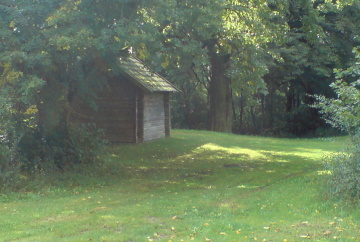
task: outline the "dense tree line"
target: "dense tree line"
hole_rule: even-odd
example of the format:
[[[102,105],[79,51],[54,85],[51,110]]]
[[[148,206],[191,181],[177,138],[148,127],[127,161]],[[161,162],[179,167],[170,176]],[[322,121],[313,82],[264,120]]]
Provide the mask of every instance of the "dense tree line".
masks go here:
[[[0,118],[1,151],[2,170],[18,161],[33,167],[52,160],[60,168],[67,164],[89,162],[94,159],[99,135],[90,127],[75,127],[72,121],[72,103],[76,95],[96,108],[94,101],[97,90],[105,86],[107,78],[117,75],[118,69],[116,62],[119,57],[129,53],[129,49],[181,89],[181,93],[173,99],[173,127],[207,129],[215,131],[270,135],[284,135],[289,134],[299,136],[319,132],[327,127],[317,109],[311,108],[316,94],[330,97],[336,94],[328,85],[334,81],[333,68],[347,69],[354,61],[353,48],[360,45],[359,32],[360,1],[288,0],[196,0],[1,0],[0,7],[0,43]]]
[[[217,131],[267,135],[288,136],[323,135],[330,131],[317,110],[309,106],[315,101],[311,96],[315,94],[335,95],[329,86],[334,80],[333,68],[346,68],[354,62],[353,48],[359,45],[359,28],[356,24],[359,20],[359,2],[338,2],[334,3],[304,0],[300,1],[230,1],[214,1],[217,3],[179,2],[171,8],[174,13],[158,16],[154,9],[151,20],[158,23],[167,23],[164,19],[170,19],[168,15],[180,20],[169,20],[168,25],[160,27],[162,31],[157,41],[161,41],[157,49],[146,49],[145,57],[154,63],[155,67],[162,66],[161,70],[182,89],[182,93],[176,98],[174,108],[174,126],[179,127],[208,129]],[[212,16],[211,24],[217,26],[209,26],[208,16]],[[187,13],[186,9],[198,9]],[[181,20],[190,18],[190,23]],[[143,47],[137,50],[143,53]]]
[[[311,95],[320,94],[328,96],[336,95],[329,86],[334,80],[333,68],[346,68],[354,62],[353,48],[359,45],[359,28],[356,24],[359,20],[359,3],[355,1],[303,1],[211,1],[155,1],[143,6],[137,25],[142,28],[137,29],[138,38],[134,45],[138,55],[145,59],[157,70],[174,82],[183,91],[174,99],[173,112],[173,126],[182,128],[205,129],[223,132],[284,136],[324,135],[330,131],[318,111],[310,106],[314,101]]]

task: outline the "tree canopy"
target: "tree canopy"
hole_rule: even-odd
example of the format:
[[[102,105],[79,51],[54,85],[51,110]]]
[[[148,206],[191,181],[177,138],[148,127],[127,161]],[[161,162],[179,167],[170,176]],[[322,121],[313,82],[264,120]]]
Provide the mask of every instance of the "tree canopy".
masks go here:
[[[96,110],[96,105],[93,101],[98,90],[106,86],[107,80],[118,73],[117,59],[132,52],[177,85],[183,91],[174,100],[174,127],[202,128],[216,131],[271,135],[300,135],[314,134],[327,127],[318,110],[309,107],[314,103],[314,93],[330,97],[336,95],[328,85],[334,81],[333,68],[346,69],[354,63],[353,48],[360,45],[359,33],[360,3],[356,1],[280,0],[216,0],[212,1],[162,0],[3,0],[0,4],[0,39],[0,129],[3,146],[30,161],[36,160],[45,161],[49,159],[57,160],[67,156],[65,163],[80,159],[79,155],[86,142],[97,141],[93,136],[74,139],[72,118],[73,112],[72,105],[76,97],[91,104]]]

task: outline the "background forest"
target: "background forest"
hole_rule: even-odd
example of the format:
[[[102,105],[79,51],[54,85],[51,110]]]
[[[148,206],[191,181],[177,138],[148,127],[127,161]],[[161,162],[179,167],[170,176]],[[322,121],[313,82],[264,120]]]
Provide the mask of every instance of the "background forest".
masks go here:
[[[156,38],[147,37],[149,44],[140,44],[136,49],[138,54],[149,62],[157,70],[177,85],[182,91],[175,99],[173,106],[173,127],[178,128],[203,129],[233,133],[295,137],[330,135],[337,133],[327,125],[317,110],[311,107],[315,100],[313,95],[336,96],[330,85],[335,79],[334,69],[346,69],[354,63],[353,48],[359,45],[359,1],[349,5],[340,1],[306,1],[230,1],[214,1],[210,4],[203,1],[193,1],[177,3],[171,7],[157,3],[158,9],[147,10],[144,22],[157,25],[158,29],[150,36],[160,36]]]
[[[0,221],[0,237],[5,240],[26,240],[163,241],[244,241],[248,240],[275,241],[331,240],[356,241],[360,236],[360,181],[360,0],[0,0]],[[76,101],[86,102],[96,111],[97,93],[109,87],[108,81],[120,75],[119,59],[134,55],[174,84],[181,92],[172,94],[172,128],[193,130],[173,130],[172,137],[138,145],[110,145],[102,138],[103,132],[91,124],[79,124],[74,121],[77,114],[74,108]],[[344,137],[314,138],[338,134],[348,134]],[[197,131],[193,128],[218,132]],[[252,135],[233,135],[228,133]]]
[[[133,53],[177,86],[182,92],[173,97],[173,128],[205,129],[213,131],[287,137],[297,137],[333,134],[329,126],[321,117],[315,97],[333,98],[338,96],[330,85],[336,80],[335,75],[355,65],[355,48],[360,45],[360,2],[353,0],[336,1],[320,0],[253,0],[249,1],[235,0],[143,0],[0,0],[0,73],[0,129],[2,170],[15,166],[19,162],[27,167],[33,168],[51,160],[60,169],[71,163],[90,163],[97,159],[96,153],[103,143],[98,132],[89,126],[78,127],[71,122],[73,113],[72,103],[76,96],[95,106],[96,91],[105,87],[107,79],[117,75],[119,68],[117,64],[118,58]],[[349,83],[356,80],[358,73],[354,72],[350,75],[344,74],[337,78]]]

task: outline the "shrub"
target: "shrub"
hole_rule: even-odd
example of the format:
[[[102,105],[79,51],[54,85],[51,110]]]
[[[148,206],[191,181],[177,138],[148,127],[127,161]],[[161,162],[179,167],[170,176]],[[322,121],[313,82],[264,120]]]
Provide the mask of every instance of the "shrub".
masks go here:
[[[352,138],[352,144],[345,152],[339,153],[329,158],[329,159],[326,163],[326,168],[331,171],[332,175],[329,181],[331,193],[334,196],[343,198],[352,202],[357,202],[360,198],[360,135],[359,133]]]
[[[4,145],[0,143],[0,190],[5,189],[3,188],[15,187],[20,180],[20,165],[18,162],[14,161],[14,152]]]
[[[360,53],[359,49],[354,49],[355,56],[357,60],[352,66],[345,70],[335,70],[336,78],[337,79],[331,86],[337,95],[337,99],[330,99],[323,96],[315,96],[318,102],[314,107],[319,108],[321,113],[324,115],[324,119],[335,128],[338,128],[350,135],[352,143],[351,147],[344,152],[333,156],[327,164],[328,169],[332,172],[333,175],[330,181],[332,193],[339,195],[352,201],[357,201],[360,197],[360,113]]]
[[[52,165],[61,170],[74,165],[82,165],[97,162],[99,157],[98,154],[104,147],[107,141],[103,139],[103,135],[101,130],[96,129],[95,125],[88,124],[76,125],[70,124],[59,129],[51,135],[44,137],[42,137],[40,132],[36,131],[27,134],[23,136],[18,145],[18,152],[24,166],[28,169],[34,169],[43,168],[46,163],[47,168]]]
[[[107,141],[103,139],[103,132],[99,130],[93,125],[70,125],[67,127],[59,130],[50,136],[46,137],[42,137],[40,132],[35,129],[23,135],[19,141],[10,145],[8,140],[4,137],[0,142],[0,191],[5,189],[15,191],[27,186],[26,181],[22,178],[29,177],[33,177],[32,182],[35,179],[41,179],[42,176],[50,174],[56,170],[59,171],[71,170],[82,166],[101,162],[99,154],[104,150]]]

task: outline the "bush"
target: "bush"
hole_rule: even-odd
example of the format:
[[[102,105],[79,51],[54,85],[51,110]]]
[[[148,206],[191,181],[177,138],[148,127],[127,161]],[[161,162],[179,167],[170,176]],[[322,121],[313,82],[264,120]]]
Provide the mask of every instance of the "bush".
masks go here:
[[[46,137],[42,137],[40,132],[35,129],[23,135],[19,142],[9,145],[7,138],[0,139],[0,190],[8,190],[15,191],[23,188],[27,186],[25,178],[32,177],[31,181],[40,180],[43,176],[59,171],[71,170],[81,168],[85,165],[97,163],[101,162],[99,154],[104,150],[107,141],[103,139],[103,132],[99,130],[93,125],[70,125],[65,128],[59,130],[50,136]]]
[[[354,203],[360,199],[360,133],[352,138],[352,145],[344,152],[333,156],[328,159],[330,160],[326,162],[326,168],[331,171],[332,175],[329,181],[332,195],[348,200]]]
[[[14,152],[7,147],[3,145],[0,142],[0,190],[2,190],[5,188],[16,187],[20,181],[21,174],[20,171],[20,166],[19,162],[14,161]]]
[[[106,142],[103,138],[102,131],[97,129],[94,125],[84,125],[71,125],[65,126],[59,129],[51,135],[44,137],[42,137],[40,132],[36,131],[27,134],[23,136],[18,145],[18,150],[19,156],[25,168],[32,170],[34,169],[43,168],[44,166],[49,167],[54,164],[60,170],[77,165],[89,164],[98,161],[98,153],[105,147]]]
[[[317,102],[313,107],[318,108],[324,116],[323,118],[331,125],[349,134],[352,141],[352,146],[346,152],[338,154],[330,158],[327,167],[333,175],[330,181],[332,193],[348,199],[353,202],[354,202],[360,198],[360,100],[360,48],[354,48],[355,60],[354,64],[346,70],[335,70],[336,81],[330,85],[338,97],[334,99],[330,99],[323,96],[315,96]]]

